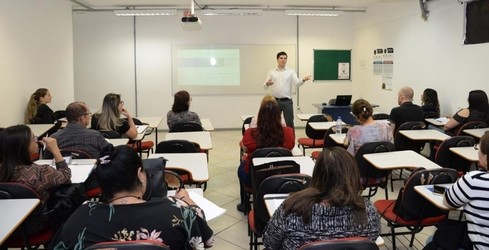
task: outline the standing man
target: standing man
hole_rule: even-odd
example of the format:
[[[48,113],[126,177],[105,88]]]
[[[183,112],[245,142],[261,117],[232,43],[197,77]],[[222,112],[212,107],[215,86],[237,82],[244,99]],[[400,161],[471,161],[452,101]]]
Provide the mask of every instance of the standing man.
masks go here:
[[[389,116],[389,120],[393,129],[394,135],[397,131],[400,125],[406,122],[417,121],[424,121],[423,113],[423,109],[417,105],[412,102],[414,96],[414,92],[412,88],[408,87],[404,87],[399,90],[398,95],[398,102],[399,106],[392,109]]]
[[[291,96],[291,88],[293,84],[295,88],[296,87],[300,87],[306,81],[310,80],[311,76],[307,76],[302,79],[299,79],[295,71],[286,67],[287,61],[287,54],[282,51],[276,55],[278,67],[269,71],[264,86],[266,89],[271,88],[272,94],[276,99],[278,103],[280,109],[283,114],[287,126],[294,128],[294,123],[293,102]]]

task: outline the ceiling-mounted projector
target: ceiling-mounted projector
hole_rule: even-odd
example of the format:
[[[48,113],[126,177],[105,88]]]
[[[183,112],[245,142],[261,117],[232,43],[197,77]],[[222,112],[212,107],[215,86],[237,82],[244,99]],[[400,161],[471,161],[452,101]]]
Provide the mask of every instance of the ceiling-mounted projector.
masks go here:
[[[201,28],[201,21],[198,17],[194,16],[185,16],[181,18],[182,26],[184,29],[185,30],[200,30]]]

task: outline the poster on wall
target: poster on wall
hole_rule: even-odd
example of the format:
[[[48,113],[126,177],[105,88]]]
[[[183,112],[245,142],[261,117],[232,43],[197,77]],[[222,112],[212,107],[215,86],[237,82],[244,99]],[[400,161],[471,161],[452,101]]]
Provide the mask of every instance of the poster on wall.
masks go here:
[[[393,68],[394,62],[393,58],[394,54],[394,49],[392,48],[386,48],[384,51],[382,61],[382,89],[387,90],[392,90],[393,72]]]
[[[350,69],[350,63],[343,62],[339,62],[341,63],[338,63],[338,79],[350,79],[350,73],[349,75]]]
[[[373,63],[373,74],[376,75],[381,76],[382,74],[382,69],[383,57],[382,57],[384,49],[376,49],[374,50]]]

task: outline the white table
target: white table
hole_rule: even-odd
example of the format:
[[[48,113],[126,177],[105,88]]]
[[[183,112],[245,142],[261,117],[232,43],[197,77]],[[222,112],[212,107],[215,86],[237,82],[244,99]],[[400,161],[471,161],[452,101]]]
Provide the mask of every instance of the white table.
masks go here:
[[[265,194],[263,198],[268,212],[271,218],[273,214],[276,210],[281,204],[288,196],[290,194]],[[380,236],[375,240],[376,245],[380,247],[385,245],[383,238]]]
[[[107,141],[114,146],[114,147],[124,145],[128,145],[126,144],[130,141],[129,140],[128,138],[112,138],[110,139],[106,138],[106,142]]]
[[[184,170],[189,172],[193,181],[200,182],[207,182],[209,179],[209,173],[208,168],[207,157],[205,153],[159,153],[157,154],[150,154],[148,158],[157,158],[162,157],[168,160],[166,164],[167,168],[179,169]]]
[[[205,150],[209,150],[213,148],[212,143],[211,136],[209,131],[193,131],[191,132],[177,132],[167,133],[165,139],[166,140],[187,140],[194,143],[198,143],[201,149]]]
[[[160,124],[163,119],[163,117],[137,117],[141,122],[146,123],[147,123],[149,127],[153,129],[155,132],[155,144],[158,144],[158,130],[157,130]]]
[[[445,210],[451,210],[451,209],[443,204],[443,196],[442,194],[438,194],[433,192],[433,185],[420,185],[414,187],[415,191],[425,198],[430,202],[439,208]],[[452,183],[448,183],[450,184],[435,184],[439,186],[445,186],[443,187],[449,188],[454,184]],[[463,209],[462,207],[457,210],[459,210]]]
[[[305,114],[299,113],[295,115],[297,116],[296,117],[302,121],[308,121],[310,117],[314,116],[315,115],[319,115],[317,114]]]
[[[327,130],[332,127],[336,126],[336,121],[333,121],[329,122],[309,122],[308,124],[315,130]],[[343,121],[342,124],[343,126],[346,125]]]
[[[426,118],[425,121],[426,121],[433,125],[438,127],[442,127],[448,122],[448,118],[444,117],[439,117],[441,118]]]
[[[344,141],[346,137],[346,133],[337,134],[335,133],[331,133],[333,134],[329,134],[329,137],[334,140],[337,144],[342,145],[344,145]]]
[[[2,211],[0,214],[0,220],[1,224],[0,229],[0,246],[15,230],[28,216],[37,206],[40,202],[40,199],[0,199],[0,211]]]
[[[96,159],[73,159],[69,165],[68,165],[71,170],[71,182],[74,183],[81,183],[85,181],[88,177],[95,165],[96,161]],[[39,160],[35,162],[36,164],[43,165],[49,165],[53,167],[55,167],[52,159],[48,160]]]
[[[210,120],[211,119],[205,118],[204,118],[200,119],[200,120],[202,124],[203,129],[206,131],[213,131],[214,129],[214,128]]]
[[[478,157],[478,150],[477,150],[472,146],[468,146],[470,147],[453,147],[449,148],[449,150],[462,157],[467,160],[474,162],[478,162],[479,158]]]
[[[450,137],[450,136],[438,130],[434,129],[424,129],[420,130],[400,130],[399,133],[403,134],[403,135],[412,140],[416,140],[425,141],[430,140],[443,141]]]
[[[287,157],[257,157],[252,159],[253,163],[253,165],[260,165],[265,163],[276,162],[274,161],[292,160],[299,164],[300,166],[300,173],[305,174],[312,176],[313,171],[315,163],[311,157],[307,156],[289,156]]]
[[[363,157],[375,167],[382,170],[398,169],[403,168],[414,168],[423,167],[426,169],[437,169],[442,167],[433,162],[422,155],[415,152],[411,150],[405,150],[403,151],[397,151],[377,153],[368,154],[364,154]]]
[[[39,136],[47,132],[52,128],[54,127],[54,124],[25,124],[31,129],[32,133],[36,136]]]
[[[463,132],[475,137],[480,138],[484,135],[485,132],[489,131],[489,128],[481,128],[477,129],[467,129],[463,130]]]

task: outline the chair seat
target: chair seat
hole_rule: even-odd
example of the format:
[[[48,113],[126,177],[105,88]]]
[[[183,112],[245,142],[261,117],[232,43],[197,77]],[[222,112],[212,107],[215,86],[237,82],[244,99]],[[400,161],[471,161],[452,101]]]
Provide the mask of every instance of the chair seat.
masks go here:
[[[148,150],[153,148],[154,144],[154,142],[152,141],[142,141],[141,144],[141,149],[144,150]],[[129,145],[135,149],[136,150],[140,150],[137,147],[138,144],[136,143],[132,144],[127,144]]]
[[[85,194],[87,198],[88,199],[96,197],[99,197],[102,193],[102,191],[100,187],[96,187],[88,190],[86,190]]]
[[[50,242],[54,235],[53,230],[50,228],[45,228],[40,231],[40,232],[33,234],[29,235],[28,238],[29,244],[32,246],[37,246],[46,244]],[[16,236],[12,236],[6,240],[3,244],[3,245],[8,247],[9,248],[21,248],[25,247],[25,245],[23,237],[19,236],[15,237]]]
[[[422,219],[420,223],[416,219],[412,220],[407,220],[397,215],[394,211],[393,212],[396,200],[379,200],[374,203],[374,205],[381,216],[388,221],[406,226],[415,226],[424,225],[422,226],[432,225],[436,224],[446,218],[446,215],[442,215],[434,217],[430,217]]]
[[[251,230],[256,234],[257,234],[258,237],[262,237],[261,236],[256,228],[255,220],[254,211],[252,208],[250,212],[249,210],[248,217],[248,222],[250,229]]]
[[[299,144],[306,147],[323,147],[324,145],[324,141],[321,139],[302,138],[301,138],[299,138],[298,141]]]

